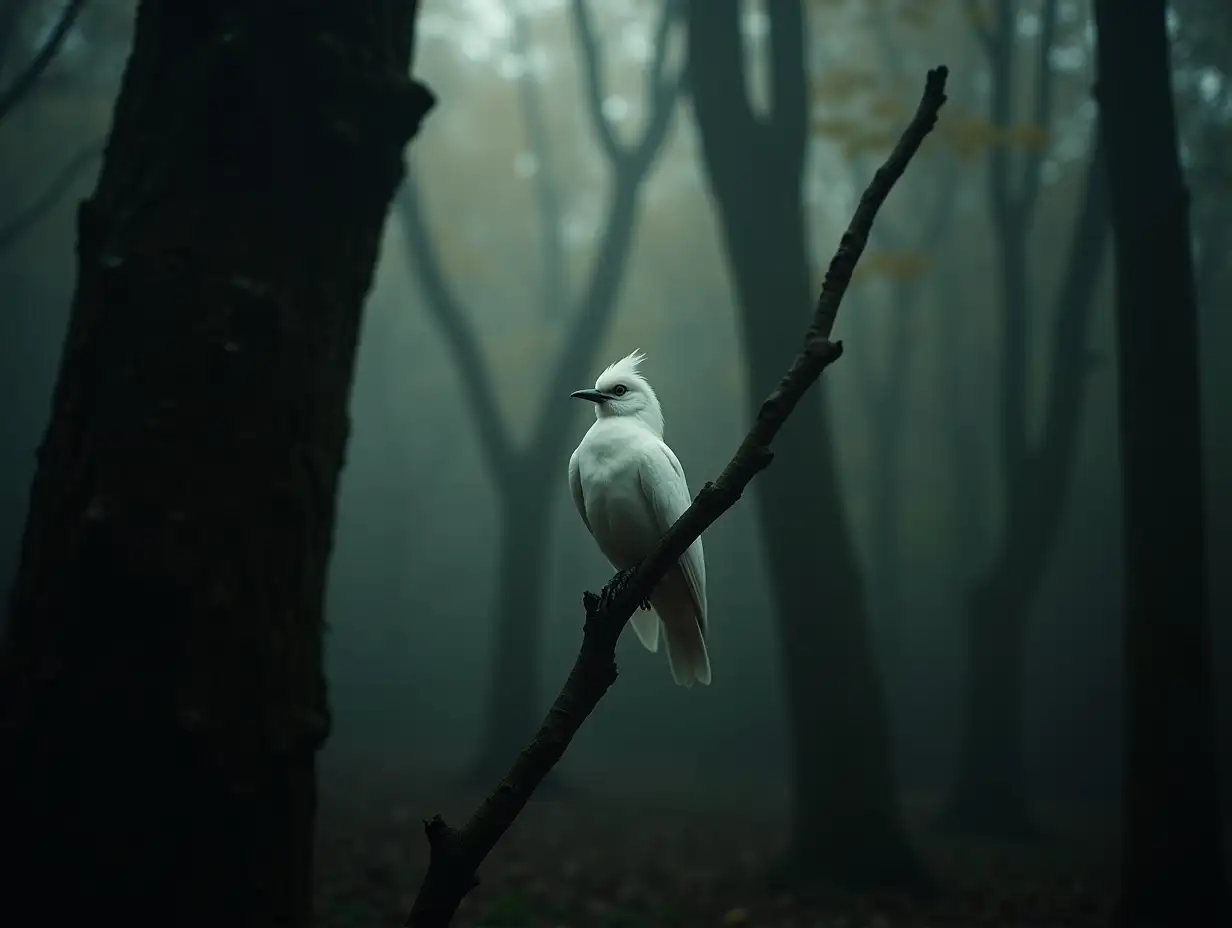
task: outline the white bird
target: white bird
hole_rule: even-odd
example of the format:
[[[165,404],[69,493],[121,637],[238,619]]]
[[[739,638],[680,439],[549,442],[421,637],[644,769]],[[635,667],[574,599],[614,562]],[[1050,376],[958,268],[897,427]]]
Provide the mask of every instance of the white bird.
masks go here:
[[[636,351],[610,365],[597,379],[594,388],[576,391],[570,396],[595,403],[596,420],[569,459],[569,486],[580,516],[606,558],[618,571],[636,567],[692,502],[685,475],[675,454],[662,439],[665,422],[657,396],[638,369],[645,356]],[[639,612],[630,620],[638,638],[651,653],[658,650],[659,627],[662,623],[670,670],[677,685],[710,684],[711,672],[706,645],[707,609],[703,547],[699,537],[665,575],[649,597],[653,612]]]

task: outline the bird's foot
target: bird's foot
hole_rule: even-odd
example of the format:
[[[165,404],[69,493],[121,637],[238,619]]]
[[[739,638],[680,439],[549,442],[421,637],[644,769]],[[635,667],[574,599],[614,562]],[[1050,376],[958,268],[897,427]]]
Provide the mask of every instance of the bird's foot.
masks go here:
[[[628,568],[617,572],[601,591],[600,596],[600,608],[606,610],[621,596],[631,579],[634,572],[634,568]]]
[[[637,566],[617,572],[601,591],[597,603],[599,610],[606,610],[624,593],[636,572]],[[648,599],[643,599],[639,605],[640,610],[649,611],[652,607]]]
[[[636,570],[636,566],[617,572],[605,587],[601,591],[599,599],[601,608],[606,609],[614,603],[625,591],[631,581]],[[650,609],[649,601],[644,601],[640,607],[644,609]]]

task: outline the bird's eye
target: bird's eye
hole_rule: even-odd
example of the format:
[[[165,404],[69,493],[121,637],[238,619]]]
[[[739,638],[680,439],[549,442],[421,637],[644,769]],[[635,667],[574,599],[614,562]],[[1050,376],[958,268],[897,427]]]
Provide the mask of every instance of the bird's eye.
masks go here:
[[[627,391],[626,385],[621,384],[617,384],[613,389],[613,394],[618,397],[625,395]]]

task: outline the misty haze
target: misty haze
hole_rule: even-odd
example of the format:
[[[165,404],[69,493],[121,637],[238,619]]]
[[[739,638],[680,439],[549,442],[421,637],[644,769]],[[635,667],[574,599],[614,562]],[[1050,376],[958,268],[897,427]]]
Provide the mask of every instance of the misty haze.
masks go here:
[[[801,347],[825,274],[865,190],[915,115],[930,67],[948,66],[945,106],[878,214],[833,326],[843,352],[807,392],[774,442],[774,460],[704,534],[708,685],[677,686],[662,643],[654,654],[626,627],[614,652],[619,675],[489,856],[451,921],[458,926],[970,926],[1215,928],[1226,900],[1232,788],[1232,10],[1223,0],[1143,2],[1137,20],[1112,0],[353,0],[348,3],[0,0],[0,580],[0,843],[21,866],[0,868],[0,921],[13,899],[63,899],[63,920],[109,914],[135,925],[447,925],[418,899],[430,856],[423,819],[460,827],[507,774],[557,699],[583,644],[583,592],[599,593],[614,573],[571,498],[567,467],[599,404],[569,397],[636,350],[693,495],[722,472]]]

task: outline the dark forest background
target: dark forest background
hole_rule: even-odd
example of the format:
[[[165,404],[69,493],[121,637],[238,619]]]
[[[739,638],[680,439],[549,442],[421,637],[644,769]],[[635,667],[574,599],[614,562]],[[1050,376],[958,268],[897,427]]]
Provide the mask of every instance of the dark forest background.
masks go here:
[[[952,72],[943,117],[885,206],[837,322],[846,350],[797,416],[773,467],[706,536],[714,685],[675,688],[663,659],[622,636],[619,678],[476,891],[461,912],[468,924],[665,924],[701,906],[709,923],[814,924],[758,881],[785,859],[838,884],[885,885],[922,846],[933,870],[986,887],[996,924],[1084,925],[1110,906],[1123,800],[1124,572],[1113,229],[1095,102],[1095,25],[1090,4],[1068,0],[848,0],[715,4],[712,12],[644,0],[424,0],[418,15],[413,71],[440,99],[407,152],[408,178],[392,199],[362,320],[325,600],[325,661],[333,724],[322,763],[318,898],[321,925],[398,917],[414,893],[423,852],[417,821],[494,785],[549,706],[579,647],[582,590],[598,590],[611,573],[569,502],[564,467],[591,414],[567,398],[615,358],[640,348],[693,492],[724,465],[796,347],[824,269],[863,189],[914,109],[926,68],[944,61]],[[74,294],[79,202],[93,190],[131,44],[136,3],[108,0],[81,3],[44,68],[38,59],[65,14],[59,0],[4,0],[0,16],[0,326],[0,585],[11,586]],[[1175,0],[1166,16],[1180,161],[1185,173],[1199,337],[1209,641],[1224,810],[1232,793],[1232,486],[1232,8],[1218,0]],[[622,869],[651,858],[673,874],[666,888]],[[272,171],[298,177],[289,141]],[[899,918],[885,901],[857,916]],[[300,207],[310,216],[317,190],[304,188]]]

